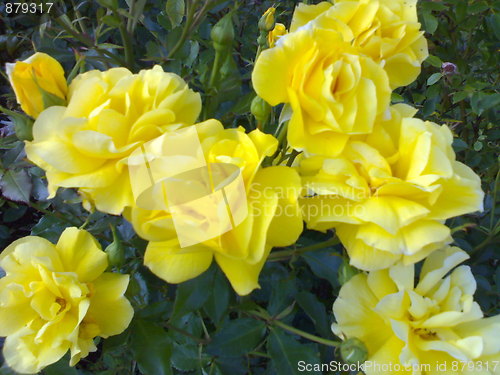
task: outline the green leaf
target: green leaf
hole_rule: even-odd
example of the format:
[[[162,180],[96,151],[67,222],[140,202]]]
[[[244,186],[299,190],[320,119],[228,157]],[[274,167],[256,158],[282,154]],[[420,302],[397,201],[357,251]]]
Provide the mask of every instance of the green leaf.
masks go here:
[[[76,368],[72,367],[69,366],[69,355],[66,355],[57,362],[44,368],[43,373],[45,375],[77,375],[79,374]]]
[[[436,30],[438,26],[438,21],[436,17],[431,14],[432,13],[428,11],[422,13],[423,28],[430,34],[432,35]]]
[[[13,134],[2,138],[0,136],[0,150],[5,150],[15,148],[19,141],[17,137]]]
[[[492,33],[494,34],[496,38],[500,40],[500,13],[489,15],[486,19],[487,24]]]
[[[132,10],[131,8],[130,13],[132,20],[129,31],[132,34],[135,29],[136,26],[138,21],[143,14],[145,3],[146,5],[146,0],[137,0],[131,4],[133,4]]]
[[[32,134],[33,120],[29,117],[25,115],[8,109],[0,106],[0,111],[11,117],[16,135],[19,140],[27,140],[31,141],[33,139]]]
[[[119,27],[121,24],[119,17],[113,14],[114,15],[107,15],[103,17],[102,17],[101,21],[105,24],[112,27]]]
[[[399,103],[404,102],[404,98],[401,95],[394,92],[391,95],[391,102],[394,103]]]
[[[47,215],[42,217],[38,223],[33,227],[31,231],[31,235],[36,236],[42,236],[50,241],[56,243],[67,223],[63,220],[55,217],[51,215]]]
[[[441,68],[443,63],[441,59],[438,57],[433,55],[429,55],[425,62],[431,65],[432,66],[440,69]]]
[[[442,73],[433,73],[427,80],[427,85],[430,86],[438,82],[442,77]]]
[[[184,63],[187,67],[191,68],[192,65],[198,56],[200,48],[199,43],[196,41],[190,41],[190,50],[189,55],[185,61]]]
[[[308,264],[315,275],[321,278],[328,280],[334,288],[338,287],[338,283],[337,276],[338,268],[342,260],[340,257],[333,255],[331,250],[326,249],[326,250],[315,251],[301,255]]]
[[[15,132],[18,139],[23,141],[25,140],[29,141],[33,140],[32,127],[33,129],[33,120],[26,116],[19,115],[12,118]]]
[[[255,348],[259,343],[265,332],[266,327],[264,322],[249,318],[240,318],[242,319],[232,320],[227,322],[220,331],[215,334],[210,342],[207,346],[207,352],[213,355],[227,357],[235,357],[243,355]]]
[[[149,300],[149,290],[146,282],[144,277],[142,273],[138,271],[139,272],[135,272],[131,275],[129,285],[126,292],[126,296],[132,304],[136,309],[141,309],[145,308],[148,304]]]
[[[105,8],[108,8],[114,10],[118,8],[118,0],[97,0],[98,4]]]
[[[474,113],[481,115],[487,110],[496,106],[500,105],[500,94],[497,93],[493,94],[488,94],[484,92],[477,92],[472,95],[471,102],[471,106]]]
[[[194,344],[175,344],[173,348],[172,357],[172,365],[177,369],[181,371],[187,372],[195,370],[206,365],[209,361],[209,357],[203,354],[200,355],[198,345]]]
[[[173,28],[177,27],[182,21],[185,11],[185,4],[184,0],[167,0],[166,5],[166,12],[169,19]]]
[[[316,329],[321,336],[326,337],[331,336],[330,325],[328,321],[328,317],[326,312],[325,307],[318,299],[314,294],[307,292],[303,291],[296,294],[296,300],[299,305],[309,317],[315,325]]]
[[[208,289],[209,293],[209,297],[204,305],[204,309],[208,316],[209,316],[213,323],[217,325],[221,320],[228,308],[231,294],[231,290],[228,282],[224,275],[220,271],[216,271],[213,280],[213,282]]]
[[[216,372],[214,373],[217,375],[246,375],[250,373],[248,370],[248,362],[244,360],[244,357],[219,357],[214,360]]]
[[[41,92],[44,109],[52,106],[66,106],[67,104],[66,100],[45,90],[41,87],[39,87],[40,92]]]
[[[173,321],[177,320],[186,314],[202,307],[208,299],[209,295],[206,290],[206,285],[212,285],[214,274],[214,267],[203,273],[203,274],[192,280],[182,283],[177,286],[173,311],[171,319]]]
[[[27,210],[27,206],[18,206],[16,205],[12,207],[8,207],[3,213],[3,219],[4,223],[11,223],[16,221],[20,219],[25,215]]]
[[[97,45],[98,48],[105,49],[122,49],[125,48],[121,46],[116,44],[108,43],[101,43]]]
[[[479,1],[472,4],[468,7],[468,13],[470,14],[474,14],[483,12],[490,9],[490,6],[485,2],[479,2]]]
[[[315,366],[313,365],[320,366],[319,353],[315,344],[301,344],[293,337],[285,333],[272,329],[268,342],[267,349],[278,375],[282,375],[317,374],[321,375],[321,371],[313,371],[315,370],[305,372],[302,370],[300,365],[310,364],[313,368]]]
[[[2,192],[3,196],[10,200],[25,203],[29,203],[29,200],[32,188],[32,183],[30,178],[26,170],[22,169],[20,170],[8,170],[1,176],[0,183],[0,189]]]
[[[169,375],[173,374],[171,366],[172,343],[166,331],[160,326],[152,322],[144,320],[135,320],[132,325],[131,338],[130,342],[132,351],[139,368],[144,375]]]
[[[455,152],[459,152],[465,150],[469,148],[468,144],[466,142],[459,138],[455,138],[453,141],[453,148]]]
[[[469,96],[469,93],[466,91],[459,91],[454,93],[453,92],[452,100],[453,104],[454,104],[463,100]]]
[[[435,2],[422,2],[421,5],[422,9],[438,11],[446,10],[447,8],[447,6],[441,3]]]
[[[436,109],[437,104],[441,98],[437,95],[436,95],[425,101],[424,105],[422,109],[422,115],[424,119],[433,114]],[[437,87],[439,86],[435,86],[433,87]]]

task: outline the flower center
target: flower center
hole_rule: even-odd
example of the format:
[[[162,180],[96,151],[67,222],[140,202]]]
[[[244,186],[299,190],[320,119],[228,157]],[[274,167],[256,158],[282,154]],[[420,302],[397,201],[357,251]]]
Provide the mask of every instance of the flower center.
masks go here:
[[[66,300],[63,298],[58,297],[55,302],[60,305],[59,311],[57,312],[59,312],[63,311],[66,307]]]
[[[437,333],[426,328],[418,328],[414,330],[414,333],[419,336],[424,340],[433,340],[437,337]]]

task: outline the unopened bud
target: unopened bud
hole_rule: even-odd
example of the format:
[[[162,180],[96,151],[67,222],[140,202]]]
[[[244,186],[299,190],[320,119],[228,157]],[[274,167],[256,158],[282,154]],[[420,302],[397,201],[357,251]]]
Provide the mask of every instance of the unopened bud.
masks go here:
[[[276,42],[279,38],[287,33],[286,26],[280,23],[276,23],[275,27],[274,28],[271,32],[269,32],[267,39],[269,48],[275,47],[274,46]]]
[[[258,96],[257,96],[252,100],[251,107],[251,112],[258,122],[262,123],[266,121],[267,120],[269,116],[271,111],[271,107],[265,100]]]
[[[458,73],[458,68],[454,63],[448,62],[444,62],[442,65],[442,70],[443,74],[448,75],[454,75]]]
[[[214,44],[214,48],[217,50],[225,49],[231,45],[234,39],[234,29],[232,19],[232,14],[228,13],[217,22],[213,27],[211,31],[211,38]]]
[[[116,230],[114,227],[112,227],[113,241],[111,244],[106,247],[105,252],[107,252],[109,265],[119,267],[123,265],[125,258],[123,246]]]
[[[258,27],[261,32],[269,32],[274,29],[275,25],[275,13],[276,9],[274,7],[270,7],[262,16],[259,21]]]
[[[360,340],[356,338],[351,338],[342,342],[340,348],[341,356],[344,361],[349,364],[354,364],[363,363],[367,360],[368,356],[368,351],[364,343]]]

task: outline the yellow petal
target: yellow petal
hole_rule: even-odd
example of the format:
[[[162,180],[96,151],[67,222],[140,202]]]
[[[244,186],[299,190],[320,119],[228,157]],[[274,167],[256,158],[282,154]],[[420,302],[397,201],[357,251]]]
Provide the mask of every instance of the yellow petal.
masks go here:
[[[436,221],[424,220],[420,220],[405,227],[401,230],[404,240],[405,245],[404,252],[405,254],[410,256],[415,255],[418,259],[418,253],[430,245],[437,244],[439,249],[439,244],[445,244],[451,242],[450,231],[448,227]],[[426,256],[423,255],[419,260]]]
[[[435,252],[426,259],[423,265],[420,275],[420,281],[414,290],[423,295],[433,288],[437,283],[440,280],[452,269],[465,260],[469,258],[468,254],[464,251],[457,247],[448,247]]]
[[[254,289],[259,288],[258,278],[271,249],[268,245],[264,251],[261,260],[256,263],[252,264],[249,263],[244,260],[230,258],[219,253],[215,253],[215,258],[218,264],[230,282],[233,288],[238,294],[242,296],[250,294]]]
[[[450,179],[443,179],[440,181],[443,189],[431,212],[430,218],[442,220],[472,212],[483,210],[483,205],[484,193],[481,189],[481,182],[479,176],[473,172],[471,168],[459,162],[455,162],[453,166],[456,174]]]
[[[52,347],[49,345],[41,345],[34,342],[34,335],[28,328],[24,328],[9,336],[5,340],[3,348],[3,354],[7,365],[19,373],[28,374],[33,374],[37,373],[43,368],[58,361],[67,352],[69,345]]]
[[[290,28],[291,32],[295,31],[300,27],[304,25],[332,7],[332,4],[326,1],[317,4],[311,5],[303,3],[299,3],[296,7],[294,11]]]
[[[99,336],[106,338],[106,337],[122,333],[129,325],[134,313],[134,311],[130,303],[124,296],[129,280],[129,276],[125,275],[110,273],[104,273],[93,282],[93,294],[90,300],[90,305],[87,316],[83,319],[97,325],[99,329]]]
[[[100,188],[90,188],[92,189],[81,188],[79,191],[84,194],[84,196],[89,198],[98,210],[115,215],[121,214],[125,207],[134,205],[134,199],[131,187],[129,174],[127,170],[123,170],[123,171],[116,180],[114,180],[112,187],[108,186]]]
[[[150,242],[147,247],[144,259],[144,263],[151,271],[164,280],[170,283],[179,283],[196,277],[208,269],[212,261],[213,255],[212,250],[201,244],[191,246],[184,248],[180,248],[177,238],[169,241],[157,242]]]
[[[94,237],[89,232],[73,227],[64,230],[60,237],[56,247],[64,267],[67,272],[77,272],[80,281],[85,282],[93,281],[102,274],[108,265],[107,256],[101,249],[100,245]]]
[[[392,253],[387,251],[381,251],[373,247],[369,246],[357,238],[357,229],[355,225],[343,224],[336,227],[336,232],[339,238],[346,249],[350,257],[350,264],[362,270],[377,270],[389,267],[401,259],[401,255]]]
[[[367,278],[365,274],[358,274],[349,280],[341,289],[338,296],[333,305],[333,310],[336,322],[344,335],[348,337],[356,337],[363,341],[367,346],[369,352],[372,352],[382,345],[389,337],[390,333],[387,329],[386,324],[374,310],[378,300],[367,286]]]
[[[280,247],[292,245],[298,238],[302,232],[303,228],[302,216],[298,203],[298,198],[302,189],[301,185],[301,181],[296,171],[291,168],[282,166],[275,166],[262,169],[257,173],[254,183],[262,185],[264,194],[272,188],[277,193],[279,198],[277,211],[269,227],[267,234],[267,243],[273,246],[280,246]]]

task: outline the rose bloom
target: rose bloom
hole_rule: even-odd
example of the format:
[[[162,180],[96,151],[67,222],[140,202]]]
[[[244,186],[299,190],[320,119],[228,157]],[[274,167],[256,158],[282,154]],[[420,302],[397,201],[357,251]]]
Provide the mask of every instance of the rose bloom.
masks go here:
[[[388,267],[401,260],[406,264],[415,263],[451,241],[450,230],[444,223],[446,219],[475,211],[482,210],[484,194],[481,189],[480,179],[470,168],[456,160],[452,146],[453,136],[448,127],[412,118],[415,111],[407,105],[395,105],[390,108],[390,117],[376,125],[372,134],[351,140],[338,158],[330,158],[319,156],[305,157],[301,160],[299,169],[307,192],[302,202],[306,221],[310,229],[324,230],[335,228],[337,234],[348,253],[352,265],[363,270],[375,270]]]
[[[455,267],[469,257],[465,252],[455,247],[448,247],[435,252],[426,259],[421,270],[418,283],[414,285],[415,270],[413,265],[406,266],[399,264],[384,270],[358,274],[343,285],[333,307],[336,322],[332,326],[334,333],[343,339],[356,337],[364,343],[369,351],[365,371],[366,375],[395,375],[404,374],[443,375],[472,374],[481,375],[500,374],[500,369],[497,365],[500,360],[500,315],[484,318],[480,307],[474,300],[473,295],[476,289],[476,282],[468,266]]]
[[[366,134],[372,131],[376,117],[383,114],[389,104],[391,92],[387,75],[382,67],[370,58],[360,54],[351,44],[344,41],[342,35],[337,31],[318,27],[309,23],[306,27],[280,37],[273,47],[262,52],[256,62],[252,77],[252,81],[257,94],[273,106],[287,102],[293,112],[288,125],[288,142],[291,147],[311,153],[332,156],[339,155],[351,135]]]
[[[25,113],[36,119],[40,113],[45,109],[42,90],[44,90],[48,93],[54,95],[62,100],[66,99],[68,89],[63,69],[59,62],[47,54],[38,52],[23,61],[19,61],[6,64],[6,71],[16,96],[17,101]]]
[[[46,171],[50,197],[55,195],[58,187],[78,188],[85,200],[88,209],[92,203],[98,210],[112,214],[120,214],[126,206],[134,205],[126,161],[132,151],[144,143],[166,132],[194,123],[201,110],[201,102],[200,95],[190,90],[185,82],[176,74],[163,72],[161,66],[156,66],[152,69],[143,70],[138,74],[133,74],[125,68],[114,68],[104,72],[92,71],[77,76],[69,86],[68,107],[57,106],[49,108],[40,114],[33,127],[33,142],[26,142],[26,152],[30,160]]]
[[[340,31],[347,42],[351,43],[362,53],[381,63],[389,77],[391,88],[408,85],[416,79],[420,72],[421,64],[428,56],[427,43],[418,21],[416,8],[417,0],[337,0],[334,4],[325,1],[315,5],[300,4],[296,7],[291,24],[291,33],[310,22],[316,26]]]
[[[101,249],[99,243],[87,232],[73,227],[65,229],[56,245],[40,237],[28,236],[15,241],[0,254],[0,267],[7,273],[0,281],[0,336],[7,336],[3,348],[3,354],[8,365],[16,371],[22,373],[37,373],[46,366],[56,362],[70,349],[71,355],[70,365],[74,365],[81,359],[97,349],[93,340],[97,335],[104,338],[119,334],[127,328],[133,316],[133,309],[124,295],[129,279],[128,275],[104,272],[108,265],[107,256]]]
[[[145,263],[156,275],[170,283],[178,283],[194,278],[207,270],[214,258],[238,294],[245,295],[259,287],[258,280],[259,274],[273,246],[287,246],[293,244],[302,232],[303,223],[298,202],[298,197],[302,188],[300,178],[295,170],[289,167],[281,166],[261,167],[261,163],[265,157],[274,154],[278,143],[274,137],[256,130],[246,134],[242,128],[234,129],[224,129],[221,123],[216,120],[209,120],[196,125],[204,158],[210,170],[215,170],[217,166],[232,166],[238,173],[237,181],[241,176],[242,192],[226,187],[226,198],[237,210],[233,211],[234,223],[227,231],[209,237],[189,246],[181,247],[175,225],[172,208],[150,210],[135,206],[125,212],[125,216],[129,219],[138,235],[149,241],[145,255]],[[188,221],[194,221],[192,232],[196,231],[200,228],[207,228],[207,234],[214,218],[197,204],[193,204],[188,215],[183,216]],[[196,181],[190,179],[183,189],[172,189],[182,192],[182,200],[193,193],[197,195],[204,187],[195,185]],[[177,197],[167,191],[166,195],[171,204]],[[239,216],[238,212],[243,212],[247,215]],[[158,203],[161,198],[151,200]],[[215,193],[221,189],[212,189]]]

